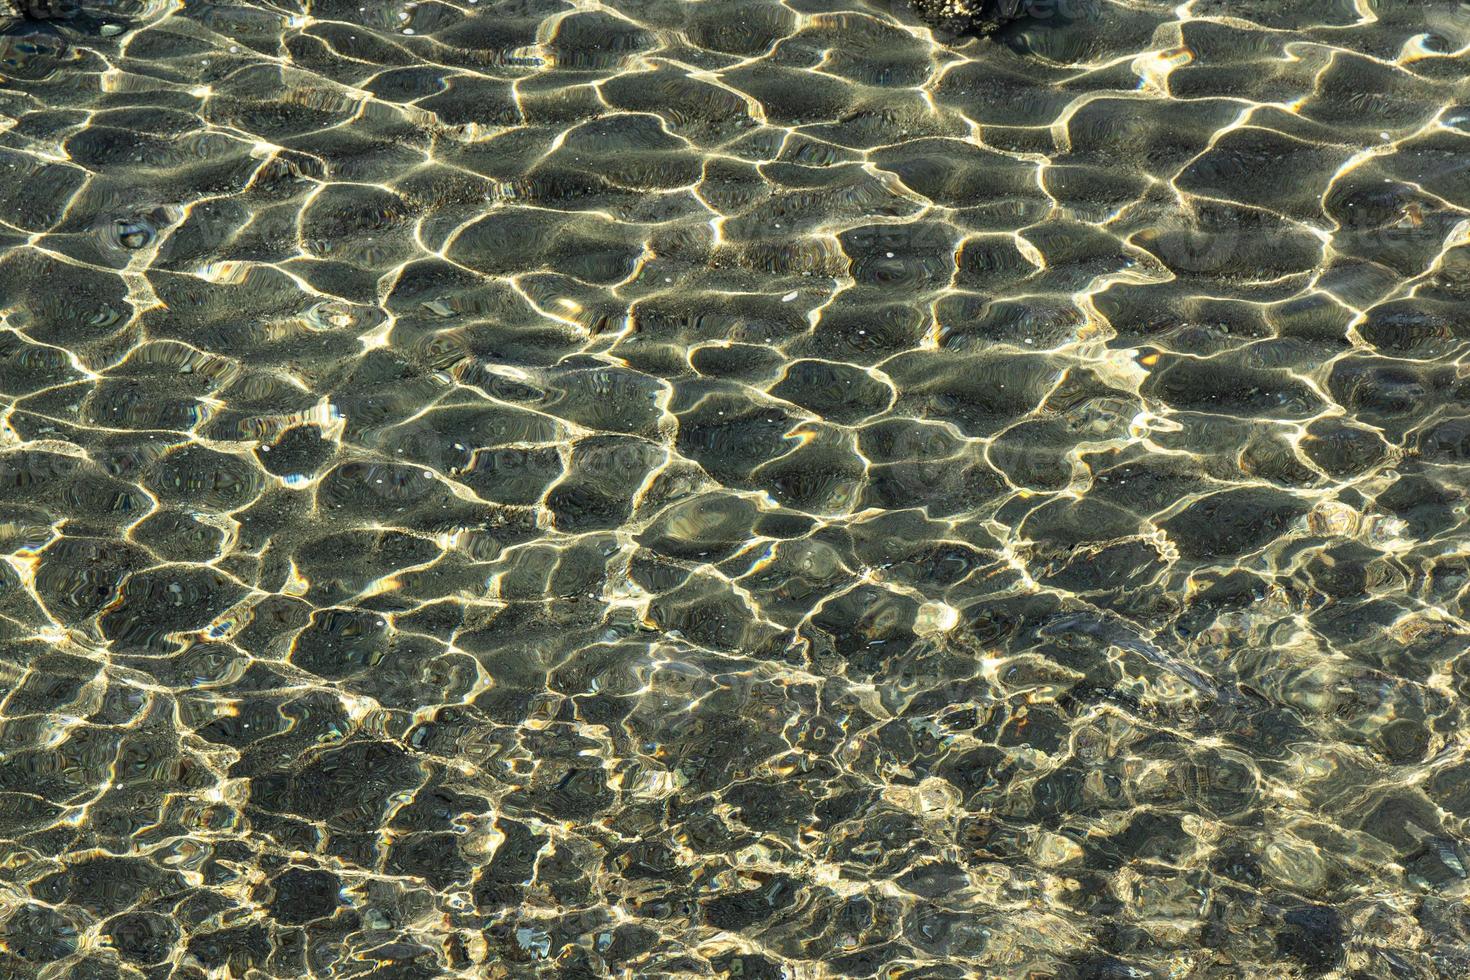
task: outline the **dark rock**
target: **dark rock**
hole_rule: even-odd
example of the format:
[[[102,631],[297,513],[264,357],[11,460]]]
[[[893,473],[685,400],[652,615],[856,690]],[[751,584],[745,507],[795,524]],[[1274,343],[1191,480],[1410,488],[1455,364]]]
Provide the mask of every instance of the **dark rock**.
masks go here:
[[[19,959],[32,963],[47,963],[62,959],[76,951],[79,944],[79,929],[60,912],[37,904],[29,904],[21,907],[6,921],[3,934],[7,950]]]
[[[440,832],[407,835],[393,842],[385,866],[394,874],[415,876],[423,879],[436,889],[445,889],[456,883],[468,880],[472,873],[470,866],[459,854],[456,834]]]
[[[104,28],[125,28],[144,7],[138,0],[0,0],[0,28],[9,28],[5,21],[20,21],[34,24],[61,24],[81,34],[90,35],[116,33],[121,31],[107,32]]]
[[[150,912],[136,912],[120,915],[110,920],[104,930],[111,940],[113,946],[123,958],[141,964],[157,964],[166,960],[180,937],[180,930],[174,922],[161,914]]]
[[[71,57],[69,45],[56,29],[48,24],[35,22],[28,18],[20,18],[20,14],[0,6],[0,69],[9,80],[37,81],[47,78]]]
[[[1067,964],[1067,970],[1061,975],[1071,980],[1124,980],[1128,978],[1145,977],[1151,975],[1145,968],[1133,966],[1115,957],[1101,954],[1087,954],[1075,962]]]
[[[269,912],[279,923],[300,924],[332,914],[338,907],[342,882],[331,872],[297,868],[290,868],[276,877],[271,884],[273,895],[269,903]]]
[[[704,907],[706,921],[715,927],[729,931],[738,931],[750,928],[795,903],[798,897],[798,882],[786,876],[773,876],[772,880],[763,886],[739,893],[722,895],[706,901]]]
[[[918,17],[930,25],[952,33],[986,35],[993,33],[1008,23],[1021,18],[1026,0],[910,0]]]
[[[472,887],[472,896],[477,908],[484,910],[493,910],[518,903],[525,886],[533,876],[539,852],[548,839],[546,835],[538,835],[525,825],[507,818],[502,818],[496,821],[496,828],[504,837],[487,866],[482,869]]]
[[[1283,929],[1276,937],[1279,951],[1305,965],[1309,975],[1320,975],[1340,964],[1344,956],[1346,939],[1341,917],[1336,910],[1325,906],[1310,905],[1288,910],[1283,915]]]
[[[240,927],[197,935],[189,939],[187,948],[190,955],[210,969],[218,969],[228,966],[238,975],[265,968],[271,948],[269,931],[260,923],[251,923]]]
[[[71,19],[80,12],[79,0],[3,0],[3,5],[0,10],[5,10],[12,15],[34,20]]]

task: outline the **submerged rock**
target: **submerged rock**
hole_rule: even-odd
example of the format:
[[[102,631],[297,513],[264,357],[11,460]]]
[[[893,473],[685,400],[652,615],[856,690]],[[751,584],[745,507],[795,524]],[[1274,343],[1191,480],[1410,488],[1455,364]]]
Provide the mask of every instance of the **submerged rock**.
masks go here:
[[[38,81],[47,78],[70,57],[68,44],[55,28],[47,24],[24,21],[7,21],[0,15],[0,79]]]
[[[30,53],[30,41],[23,38],[42,36],[35,33],[62,29],[77,37],[115,38],[134,26],[164,12],[167,0],[0,0],[0,38],[23,37],[21,41],[5,40],[0,42],[6,49],[5,61],[0,67],[0,74],[16,71],[12,63],[18,54],[23,58]],[[50,52],[52,45],[42,43],[42,55]],[[12,77],[36,77],[14,73]]]
[[[1026,0],[911,0],[912,6],[919,17],[928,24],[956,34],[973,34],[984,35],[994,33],[1006,24],[1023,16]]]
[[[68,19],[77,15],[80,11],[80,0],[0,0],[0,13],[7,13],[11,16],[37,20]]]

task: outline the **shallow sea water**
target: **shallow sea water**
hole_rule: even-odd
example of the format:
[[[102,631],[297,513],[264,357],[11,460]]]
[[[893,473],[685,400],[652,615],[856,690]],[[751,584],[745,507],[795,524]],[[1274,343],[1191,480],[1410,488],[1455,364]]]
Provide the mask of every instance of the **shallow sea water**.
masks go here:
[[[0,976],[8,978],[318,977],[1455,978],[1470,976],[1470,656],[1470,6],[1446,0],[1058,0],[993,40],[936,38],[899,3],[856,0],[250,0],[84,0],[81,18],[10,26],[0,43]]]

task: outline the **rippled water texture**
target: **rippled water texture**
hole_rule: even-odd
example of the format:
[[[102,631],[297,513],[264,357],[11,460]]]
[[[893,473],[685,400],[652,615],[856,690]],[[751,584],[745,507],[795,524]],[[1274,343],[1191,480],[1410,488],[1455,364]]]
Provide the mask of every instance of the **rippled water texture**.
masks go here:
[[[1054,0],[990,41],[934,35],[895,0],[445,0],[82,0],[79,17],[11,22],[0,43],[0,970],[4,978],[548,977],[1459,978],[1470,976],[1470,654],[1470,7],[1450,0]]]

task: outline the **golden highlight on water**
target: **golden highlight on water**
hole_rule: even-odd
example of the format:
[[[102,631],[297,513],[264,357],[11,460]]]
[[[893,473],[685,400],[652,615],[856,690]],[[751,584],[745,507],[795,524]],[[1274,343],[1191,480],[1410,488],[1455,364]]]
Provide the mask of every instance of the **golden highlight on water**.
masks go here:
[[[67,980],[334,978],[1055,978],[1465,978],[1470,957],[1470,7],[1455,0],[1007,0],[918,15],[899,0],[8,0],[0,25],[0,978]]]

